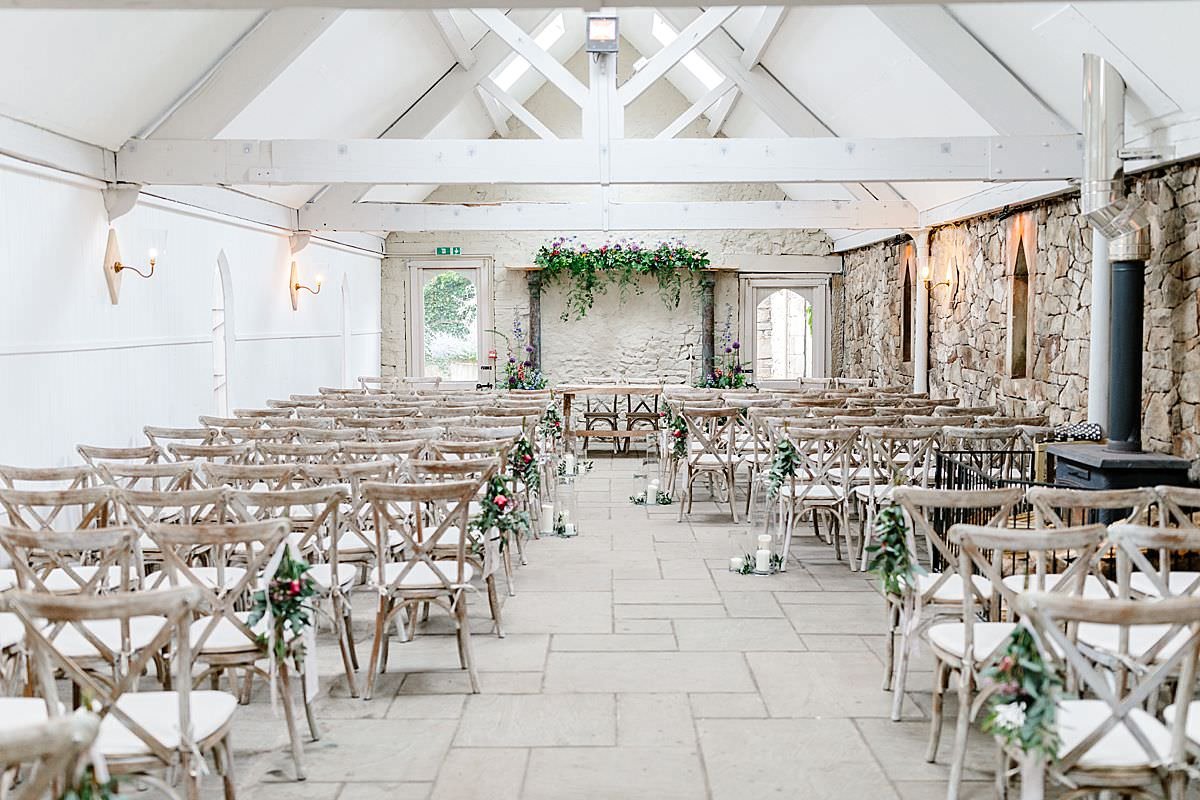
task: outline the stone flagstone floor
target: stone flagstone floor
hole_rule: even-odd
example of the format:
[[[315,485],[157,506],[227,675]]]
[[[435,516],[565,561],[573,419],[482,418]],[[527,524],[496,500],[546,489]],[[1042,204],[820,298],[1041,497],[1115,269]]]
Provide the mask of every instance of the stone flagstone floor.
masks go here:
[[[577,798],[737,799],[763,797],[929,800],[943,797],[954,722],[949,719],[938,765],[923,761],[928,725],[930,659],[922,653],[911,675],[903,723],[889,720],[889,695],[881,690],[884,608],[868,576],[851,572],[805,530],[793,552],[798,558],[787,573],[767,578],[729,573],[730,533],[739,529],[705,497],[685,523],[675,522],[676,507],[635,508],[627,498],[639,488],[637,460],[600,457],[580,488],[580,537],[529,542],[529,565],[516,572],[516,595],[503,608],[506,639],[491,635],[485,595],[470,595],[474,649],[483,693],[470,696],[445,616],[433,612],[425,634],[409,644],[392,643],[389,668],[371,701],[349,698],[333,641],[323,630],[319,655],[323,694],[317,705],[323,738],[305,744],[308,781],[293,783],[284,723],[273,714],[263,686],[250,706],[240,708],[234,730],[239,796],[253,800],[399,800],[467,798],[554,800]],[[991,797],[992,745],[975,731],[968,758],[964,799]],[[374,596],[365,591],[355,594],[356,635],[362,663],[369,655]],[[205,783],[205,796],[220,796],[215,775]]]

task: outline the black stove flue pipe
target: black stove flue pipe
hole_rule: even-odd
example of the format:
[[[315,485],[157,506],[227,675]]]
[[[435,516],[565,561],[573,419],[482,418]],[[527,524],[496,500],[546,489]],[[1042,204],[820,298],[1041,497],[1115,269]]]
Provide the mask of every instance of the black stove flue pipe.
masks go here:
[[[1108,448],[1111,452],[1141,453],[1142,367],[1145,292],[1144,287],[1145,265],[1149,255],[1149,228],[1144,227],[1110,242],[1109,253],[1111,268],[1111,329],[1110,348]]]

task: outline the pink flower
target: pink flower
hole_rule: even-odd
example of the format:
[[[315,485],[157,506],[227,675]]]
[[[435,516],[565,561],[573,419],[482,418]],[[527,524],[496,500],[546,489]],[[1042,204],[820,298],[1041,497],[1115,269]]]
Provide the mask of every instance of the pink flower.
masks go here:
[[[294,596],[299,594],[301,590],[301,584],[299,580],[292,580],[289,588],[290,594]]]
[[[503,495],[497,495],[494,500],[495,505],[502,510],[506,506],[509,501],[507,497]]]
[[[529,464],[532,460],[532,456],[528,454],[524,454],[523,459],[524,463]]]

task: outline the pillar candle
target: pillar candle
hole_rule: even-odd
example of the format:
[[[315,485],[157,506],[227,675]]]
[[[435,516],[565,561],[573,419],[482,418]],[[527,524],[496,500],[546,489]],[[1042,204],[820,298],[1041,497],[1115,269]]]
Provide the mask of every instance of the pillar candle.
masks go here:
[[[755,572],[766,573],[770,571],[770,551],[765,549],[760,549],[756,551]]]

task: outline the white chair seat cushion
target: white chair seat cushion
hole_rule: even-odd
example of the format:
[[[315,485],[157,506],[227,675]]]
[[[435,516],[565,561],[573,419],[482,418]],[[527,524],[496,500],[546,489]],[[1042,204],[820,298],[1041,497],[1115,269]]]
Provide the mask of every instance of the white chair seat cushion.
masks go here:
[[[246,634],[227,617],[218,618],[215,629],[209,634],[202,644],[198,644],[201,637],[212,622],[213,617],[201,617],[190,624],[190,639],[197,654],[234,653],[257,650],[258,646],[256,642],[248,638]],[[254,633],[266,633],[266,620],[264,619],[251,628]],[[245,624],[250,612],[235,612],[234,615]]]
[[[1194,572],[1173,572],[1168,575],[1167,587],[1172,595],[1195,594],[1200,592],[1200,573]],[[1161,593],[1156,585],[1145,573],[1135,572],[1130,575],[1130,586],[1132,590],[1144,595],[1152,597],[1161,597]]]
[[[364,534],[371,544],[367,545],[359,536],[351,531],[342,535],[338,540],[338,548],[339,554],[356,554],[370,553],[374,551],[375,532],[368,532]],[[403,536],[395,531],[388,531],[387,544],[389,548],[401,546],[404,541]]]
[[[93,579],[100,567],[73,565],[71,569],[77,577],[73,577],[65,569],[57,568],[50,571],[42,580],[47,591],[57,594],[73,594],[78,592],[81,588],[80,580],[85,584]],[[117,591],[121,585],[122,569],[118,564],[108,567],[108,573],[104,582],[104,586]],[[134,582],[136,576],[131,567],[128,576],[131,588],[136,588]]]
[[[403,577],[399,588],[408,589],[438,588],[444,585],[442,581],[429,565],[425,562],[419,562]],[[406,562],[386,564],[384,568],[384,580],[389,587],[407,566]],[[451,561],[437,562],[437,569],[452,585],[455,581],[457,576],[457,564]],[[464,562],[463,583],[471,581],[475,571],[472,565]]]
[[[13,730],[38,725],[46,722],[48,716],[45,702],[42,698],[34,697],[0,697],[0,730]]]
[[[156,740],[169,749],[180,747],[179,700],[177,692],[154,691],[124,694],[117,700],[117,706]],[[226,692],[214,691],[191,691],[189,697],[189,712],[195,741],[202,742],[228,724],[232,718],[237,705],[235,696]],[[101,722],[97,745],[106,758],[131,757],[151,753],[149,746],[113,715],[109,714]]]
[[[810,485],[797,482],[794,492],[791,485],[786,480],[780,488],[780,496],[792,498],[802,501],[841,501],[845,496],[839,487],[823,485]]]
[[[17,615],[12,613],[4,612],[0,612],[0,650],[8,648],[20,643],[24,640],[24,627]]]
[[[1096,623],[1080,623],[1077,632],[1078,641],[1100,651],[1112,653],[1119,652],[1119,637],[1122,630],[1121,626]],[[1128,652],[1133,658],[1141,658],[1165,636],[1172,627],[1171,625],[1131,625],[1125,629],[1129,633]],[[1183,627],[1155,654],[1155,662],[1164,661],[1185,644],[1189,636],[1187,629]]]
[[[1134,708],[1128,717],[1144,735],[1156,755],[1152,759],[1125,725],[1118,724],[1106,733],[1076,762],[1079,767],[1091,768],[1114,767],[1147,767],[1165,760],[1169,756],[1171,734],[1164,724],[1143,710]],[[1065,700],[1060,702],[1057,712],[1057,724],[1060,737],[1059,757],[1063,756],[1111,717],[1111,710],[1103,700]]]
[[[198,566],[189,568],[192,575],[207,588],[214,589],[232,589],[245,577],[246,571],[243,567],[226,566],[220,574],[217,567],[208,567]],[[173,583],[169,578],[168,574],[165,570],[149,574],[146,578],[146,586],[148,590],[169,588],[173,586],[184,586],[193,585],[192,579],[187,576],[179,574]]]
[[[17,578],[15,569],[0,569],[0,592],[14,587],[17,585]]]
[[[1186,735],[1189,740],[1200,743],[1200,701],[1192,701],[1188,706],[1188,712],[1186,724]],[[1163,709],[1163,718],[1168,726],[1174,727],[1176,705],[1172,704]]]
[[[332,588],[332,565],[328,563],[314,564],[307,573],[319,587],[327,591]],[[338,586],[343,589],[349,588],[355,581],[358,572],[354,565],[350,564],[338,563]]]
[[[864,484],[853,487],[851,491],[858,497],[865,501],[873,498],[877,501],[883,501],[889,499],[892,494],[893,486],[889,484],[877,484],[873,486]]]
[[[976,622],[972,627],[973,642],[972,653],[972,661],[979,661],[989,656],[1006,641],[1016,626],[1013,622]],[[965,624],[960,622],[936,624],[930,627],[927,634],[931,646],[965,661]]]
[[[65,656],[76,659],[83,659],[100,656],[98,650],[74,624],[66,624],[51,640],[55,648]],[[137,651],[149,646],[165,625],[165,618],[156,616],[137,616],[129,618],[130,643],[133,650]],[[106,647],[118,653],[121,648],[121,624],[119,620],[93,620],[81,624]]]
[[[689,458],[689,463],[694,466],[707,467],[725,467],[737,460],[737,456],[720,456],[710,453],[704,453]]]
[[[956,573],[949,576],[935,591],[932,599],[936,602],[956,603],[963,601],[963,581],[961,576]],[[941,578],[943,573],[937,572],[931,572],[917,576],[917,590],[924,594]],[[991,583],[985,578],[978,575],[972,575],[972,581],[982,596],[987,597],[991,591]]]
[[[872,470],[866,466],[857,466],[844,470],[840,467],[831,467],[827,473],[832,481],[840,481],[844,472],[848,481],[853,483],[858,482],[865,482],[870,480]]]
[[[1048,574],[1043,576],[1044,583],[1039,586],[1037,577],[1032,575],[1011,575],[1003,578],[1003,584],[1014,592],[1019,593],[1030,591],[1053,591],[1062,578],[1062,574]],[[1087,575],[1084,580],[1083,596],[1087,598],[1100,599],[1116,598],[1118,592],[1118,587],[1110,581],[1104,581],[1096,575]]]

